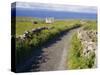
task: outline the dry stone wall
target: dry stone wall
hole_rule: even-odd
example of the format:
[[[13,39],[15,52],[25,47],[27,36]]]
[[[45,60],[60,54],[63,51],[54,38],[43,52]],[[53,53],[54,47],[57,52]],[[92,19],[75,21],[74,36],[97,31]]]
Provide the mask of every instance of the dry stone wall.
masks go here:
[[[46,30],[47,29],[48,30],[53,28],[54,27],[49,27],[43,26],[45,27],[41,27],[35,28],[29,31],[25,31],[23,35],[16,36],[17,41],[18,40],[21,39],[19,40],[24,40],[30,38],[31,38],[30,32],[32,34],[33,34],[41,32],[42,30]]]
[[[85,30],[82,29],[78,30],[78,37],[81,42],[83,48],[82,55],[83,57],[90,58],[88,57],[92,54],[89,53],[95,53],[95,55],[96,57],[97,47],[97,31],[95,30]],[[95,58],[94,65],[95,67],[96,65],[96,58]]]

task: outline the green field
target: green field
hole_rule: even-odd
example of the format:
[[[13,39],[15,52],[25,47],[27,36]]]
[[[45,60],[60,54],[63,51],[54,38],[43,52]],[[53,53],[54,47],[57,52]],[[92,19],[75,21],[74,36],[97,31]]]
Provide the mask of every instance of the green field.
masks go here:
[[[95,20],[91,20],[93,21],[86,21],[86,22],[83,26],[85,30],[97,30],[97,21]]]
[[[55,20],[55,22],[51,24],[46,24],[44,20],[44,19],[31,18],[27,18],[31,21],[25,21],[21,22],[23,21],[16,21],[16,35],[22,35],[25,31],[30,30],[34,28],[45,26],[50,27],[55,26],[53,27],[59,28],[57,27],[61,28],[59,27],[69,26],[74,24],[79,23],[79,20]],[[26,17],[17,17],[16,20],[23,20],[21,19],[27,20],[27,19]],[[33,22],[32,23],[31,20],[34,21],[35,21],[39,22],[37,24],[33,24]]]

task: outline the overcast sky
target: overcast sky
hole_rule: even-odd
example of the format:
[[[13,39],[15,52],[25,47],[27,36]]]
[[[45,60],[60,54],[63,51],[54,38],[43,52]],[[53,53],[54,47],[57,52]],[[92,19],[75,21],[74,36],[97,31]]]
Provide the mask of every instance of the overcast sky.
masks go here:
[[[74,5],[69,5],[55,4],[49,4],[37,3],[33,3],[21,2],[17,2],[16,5],[17,8],[25,8],[30,10],[34,10],[39,9],[37,10],[42,9],[43,9],[55,11],[63,11],[76,12],[90,13],[97,13],[97,8],[93,6],[80,6],[76,5],[78,6]]]

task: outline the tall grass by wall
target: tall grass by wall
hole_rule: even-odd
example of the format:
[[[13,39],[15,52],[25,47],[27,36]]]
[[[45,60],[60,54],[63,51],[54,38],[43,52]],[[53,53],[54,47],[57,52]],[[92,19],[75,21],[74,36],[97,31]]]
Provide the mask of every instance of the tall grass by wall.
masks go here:
[[[71,45],[71,49],[69,50],[68,57],[68,62],[67,60],[68,64],[67,67],[68,65],[68,69],[78,69],[91,68],[93,67],[95,59],[95,53],[93,52],[91,52],[88,58],[83,56],[82,55],[82,48],[83,50],[82,46],[81,41],[78,39],[77,34],[74,34],[72,38]]]

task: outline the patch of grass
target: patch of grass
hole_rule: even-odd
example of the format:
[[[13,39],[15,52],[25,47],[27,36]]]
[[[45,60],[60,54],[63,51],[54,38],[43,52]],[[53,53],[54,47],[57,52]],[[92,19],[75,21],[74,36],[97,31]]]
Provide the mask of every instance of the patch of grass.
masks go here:
[[[35,18],[27,17],[16,17],[16,35],[22,35],[25,31],[30,30],[34,28],[35,28],[39,27],[40,26],[38,25],[43,26],[42,22],[43,20]],[[38,24],[34,24],[34,21],[38,22],[36,23]]]
[[[97,21],[93,20],[94,21],[89,20],[91,21],[86,21],[86,22],[83,26],[84,30],[97,30]]]
[[[91,68],[93,67],[95,59],[95,53],[93,52],[90,53],[88,59],[87,57],[83,57],[82,54],[82,49],[83,49],[80,41],[77,37],[77,34],[74,34],[72,38],[72,40],[71,45],[72,43],[71,48],[69,51],[68,56],[68,68],[71,69],[78,69]]]

